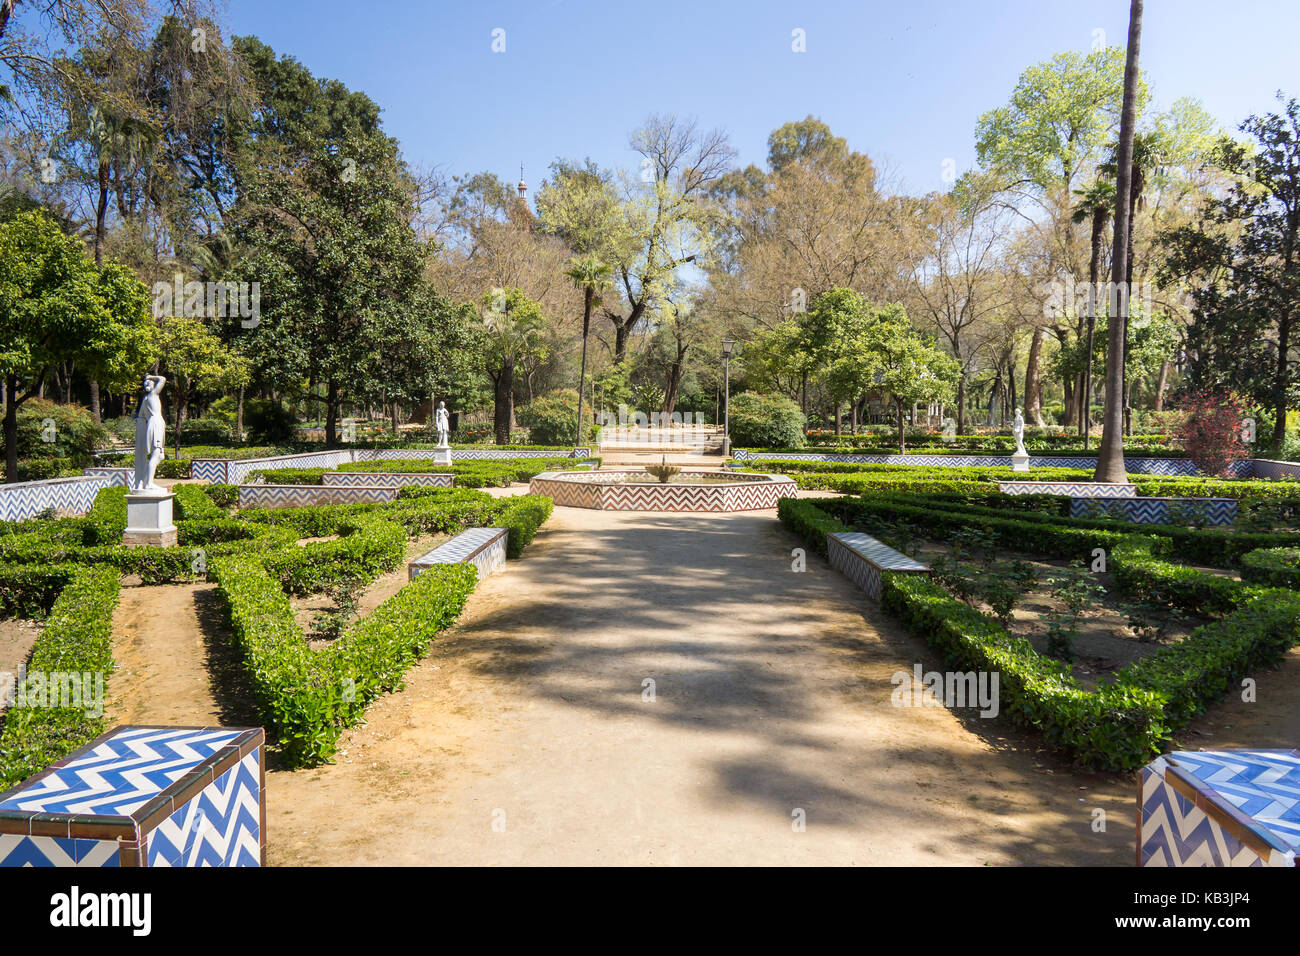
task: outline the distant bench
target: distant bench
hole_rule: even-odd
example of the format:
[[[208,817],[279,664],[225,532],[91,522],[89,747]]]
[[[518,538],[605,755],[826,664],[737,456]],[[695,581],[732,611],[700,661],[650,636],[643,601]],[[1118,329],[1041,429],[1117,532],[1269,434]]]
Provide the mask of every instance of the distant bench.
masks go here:
[[[471,563],[478,569],[480,579],[505,567],[508,528],[471,528],[462,532],[443,544],[410,562],[408,566],[409,580],[413,580],[423,571],[435,565],[458,563]]]
[[[856,532],[834,532],[827,535],[828,562],[855,583],[874,600],[879,600],[882,592],[881,571],[897,572],[930,574],[932,570],[928,566],[900,553],[867,534]]]

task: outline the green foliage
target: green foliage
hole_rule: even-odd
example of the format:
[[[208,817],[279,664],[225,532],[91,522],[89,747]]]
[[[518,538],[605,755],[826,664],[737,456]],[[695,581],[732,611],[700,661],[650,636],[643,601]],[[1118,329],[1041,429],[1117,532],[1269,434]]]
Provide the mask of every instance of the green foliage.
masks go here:
[[[53,459],[66,466],[79,469],[93,463],[93,452],[109,443],[109,432],[103,426],[95,424],[89,410],[77,405],[66,405],[39,398],[31,398],[19,407],[17,413],[17,457],[31,466],[37,463],[32,460]],[[0,453],[6,447],[0,435]]]
[[[553,501],[548,497],[532,495],[503,498],[500,509],[493,519],[494,525],[508,529],[507,557],[513,559],[521,557],[524,550],[532,540],[540,526],[550,517],[553,509]]]
[[[1282,587],[1300,590],[1300,547],[1279,547],[1254,550],[1243,555],[1240,560],[1241,573],[1243,580],[1275,587]]]
[[[574,389],[556,389],[517,409],[517,420],[519,424],[530,429],[530,440],[540,445],[574,445],[593,441],[595,436],[595,425],[589,418],[584,423],[584,435],[580,442],[575,440],[578,396]]]
[[[34,646],[28,668],[27,690],[34,693],[33,674],[47,679],[52,674],[98,675],[106,682],[112,667],[112,618],[119,594],[118,572],[109,568],[80,568],[57,572],[68,576],[66,585],[51,608],[44,630]],[[96,708],[83,698],[83,707],[29,706],[9,709],[0,738],[0,789],[7,789],[58,760],[104,731],[103,717],[87,715]]]
[[[730,398],[730,431],[733,444],[739,446],[800,448],[804,439],[803,432],[806,420],[796,403],[782,395],[762,395],[750,392],[745,392]]]

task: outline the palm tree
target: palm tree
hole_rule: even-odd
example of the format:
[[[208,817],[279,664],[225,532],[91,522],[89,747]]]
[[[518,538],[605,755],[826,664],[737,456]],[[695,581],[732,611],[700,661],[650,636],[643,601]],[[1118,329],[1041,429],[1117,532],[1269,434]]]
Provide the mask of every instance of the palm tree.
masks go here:
[[[1116,285],[1125,281],[1128,273],[1128,246],[1131,203],[1122,201],[1123,197],[1131,197],[1133,148],[1137,108],[1138,62],[1144,0],[1131,0],[1124,89],[1117,163],[1116,190],[1117,199],[1114,221],[1114,238],[1112,262],[1112,282]],[[1106,366],[1106,399],[1102,437],[1094,480],[1101,482],[1123,483],[1127,478],[1123,450],[1123,353],[1129,309],[1127,294],[1118,297],[1118,314],[1108,320],[1108,346]]]
[[[582,336],[582,350],[577,423],[576,444],[581,445],[583,438],[583,403],[585,387],[585,374],[590,320],[594,307],[600,303],[600,293],[606,288],[611,272],[611,268],[593,256],[572,259],[571,268],[564,273],[584,295],[584,310]]]
[[[1102,178],[1097,178],[1087,189],[1074,191],[1081,198],[1073,211],[1072,221],[1078,224],[1086,220],[1091,220],[1091,247],[1089,279],[1090,287],[1088,312],[1086,320],[1086,343],[1085,362],[1081,386],[1081,399],[1080,432],[1084,439],[1084,449],[1088,448],[1090,424],[1090,403],[1094,332],[1104,230],[1115,200],[1114,184]]]

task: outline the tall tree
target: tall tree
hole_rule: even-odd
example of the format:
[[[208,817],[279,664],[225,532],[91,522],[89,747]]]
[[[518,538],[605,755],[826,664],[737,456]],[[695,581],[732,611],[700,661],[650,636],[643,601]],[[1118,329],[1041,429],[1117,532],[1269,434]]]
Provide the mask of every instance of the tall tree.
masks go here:
[[[607,286],[611,272],[610,267],[591,255],[574,259],[565,274],[583,295],[582,346],[578,397],[577,430],[577,441],[581,444],[583,433],[583,415],[587,362],[587,350],[592,310],[600,301],[600,297]]]
[[[1125,71],[1124,93],[1117,161],[1116,192],[1117,201],[1114,219],[1114,241],[1112,247],[1112,284],[1122,290],[1116,297],[1118,307],[1108,322],[1108,344],[1106,374],[1106,400],[1102,435],[1094,480],[1101,482],[1121,483],[1127,480],[1123,447],[1124,348],[1129,312],[1129,299],[1127,283],[1130,205],[1125,200],[1131,192],[1133,147],[1138,108],[1139,58],[1144,0],[1131,0]]]
[[[1090,226],[1089,293],[1086,318],[1085,365],[1080,384],[1080,401],[1079,430],[1084,439],[1084,448],[1088,449],[1090,424],[1090,407],[1093,343],[1098,303],[1098,292],[1101,269],[1105,228],[1115,201],[1115,188],[1112,182],[1099,178],[1085,189],[1076,191],[1080,197],[1072,217],[1076,223],[1088,221]]]

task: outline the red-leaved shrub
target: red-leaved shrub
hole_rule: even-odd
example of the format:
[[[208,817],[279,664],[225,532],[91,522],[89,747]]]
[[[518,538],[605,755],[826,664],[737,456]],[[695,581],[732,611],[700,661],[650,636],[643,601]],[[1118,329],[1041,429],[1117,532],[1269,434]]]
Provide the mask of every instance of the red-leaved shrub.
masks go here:
[[[1189,456],[1206,475],[1222,476],[1230,462],[1248,456],[1249,449],[1243,438],[1243,422],[1247,416],[1247,407],[1234,392],[1203,390],[1189,394],[1182,404],[1187,416],[1178,432],[1182,443]]]

